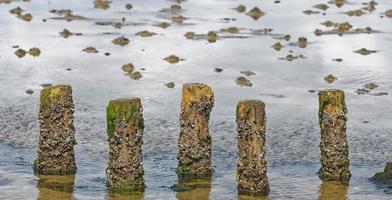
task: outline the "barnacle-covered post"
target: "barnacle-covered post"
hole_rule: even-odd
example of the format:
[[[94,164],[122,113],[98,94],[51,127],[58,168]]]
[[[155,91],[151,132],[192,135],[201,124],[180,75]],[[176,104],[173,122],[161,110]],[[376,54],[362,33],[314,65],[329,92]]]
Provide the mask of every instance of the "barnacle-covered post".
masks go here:
[[[34,171],[36,174],[47,175],[57,175],[76,174],[76,167],[73,147],[76,144],[75,139],[75,129],[73,125],[73,120],[74,106],[72,98],[72,90],[70,85],[58,85],[52,87],[46,88],[41,91],[40,98],[39,118],[40,132],[38,145],[37,158],[34,163]]]
[[[144,121],[142,113],[143,109],[139,98],[124,98],[110,101],[107,107],[107,128],[109,147],[109,163],[106,171],[108,183],[110,190],[116,192],[123,192],[144,191],[145,186],[143,165],[142,160],[142,149],[144,125]]]
[[[178,158],[178,165],[177,172],[179,176],[208,176],[213,173],[213,169],[211,161],[211,147],[212,143],[208,125],[211,111],[214,104],[214,95],[210,87],[204,84],[198,83],[183,84],[182,94],[180,120],[180,133],[178,141],[178,146],[179,150],[177,158]]]
[[[349,167],[350,163],[349,158],[349,150],[346,132],[346,123],[347,119],[346,115],[347,111],[344,92],[340,90],[324,90],[319,92],[319,122],[321,130],[320,149],[321,153],[320,158],[321,163],[320,178],[327,181],[337,181],[348,182],[351,176]]]
[[[246,101],[241,101],[237,104],[236,113],[237,133],[239,158],[237,166],[237,170],[238,192],[253,195],[267,195],[270,189],[267,174],[267,163],[265,159],[265,134],[266,130],[265,119],[265,105],[262,101],[256,100],[244,100]]]

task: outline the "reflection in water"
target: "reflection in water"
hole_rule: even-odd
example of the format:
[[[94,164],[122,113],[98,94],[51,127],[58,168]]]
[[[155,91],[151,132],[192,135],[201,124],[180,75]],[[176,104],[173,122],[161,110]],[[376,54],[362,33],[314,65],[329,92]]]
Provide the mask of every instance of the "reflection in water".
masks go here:
[[[138,192],[130,194],[123,194],[111,192],[109,192],[107,196],[107,199],[110,200],[143,200],[144,198],[144,193],[140,192]]]
[[[319,196],[318,200],[344,200],[348,199],[348,191],[349,185],[334,181],[323,181],[320,186],[319,191]]]
[[[178,183],[178,185],[185,189],[182,191],[177,191],[176,195],[176,199],[179,200],[208,200],[210,195],[211,189],[211,180],[210,176],[205,178],[179,178]]]
[[[48,200],[59,199],[63,200],[74,199],[73,196],[73,192],[75,179],[75,175],[65,176],[40,175],[38,175],[38,180],[37,185],[38,191],[39,189],[37,200]]]
[[[269,200],[268,196],[256,196],[242,195],[238,195],[238,200]]]

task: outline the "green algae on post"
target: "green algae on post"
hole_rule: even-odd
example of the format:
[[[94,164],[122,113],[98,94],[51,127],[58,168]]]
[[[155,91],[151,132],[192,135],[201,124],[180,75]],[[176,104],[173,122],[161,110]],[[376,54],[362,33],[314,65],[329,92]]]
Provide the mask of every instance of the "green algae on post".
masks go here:
[[[246,100],[238,103],[236,109],[237,136],[238,142],[238,152],[237,175],[238,189],[239,193],[244,193],[252,195],[267,195],[270,189],[267,174],[267,163],[265,159],[265,141],[266,137],[265,134],[266,128],[265,119],[265,105],[262,101],[256,100]]]
[[[379,172],[375,174],[372,178],[370,178],[371,181],[377,184],[383,184],[392,185],[392,162],[387,162],[383,172]]]
[[[211,161],[211,148],[212,142],[208,127],[210,115],[210,113],[214,105],[214,94],[209,86],[199,83],[183,84],[181,104],[180,123],[180,132],[178,140],[178,166],[176,171],[179,176],[193,176],[191,177],[209,176],[214,172]]]
[[[319,122],[321,131],[320,148],[320,157],[321,167],[319,176],[322,180],[329,181],[336,181],[347,182],[350,180],[351,176],[350,170],[349,151],[346,132],[346,124],[347,118],[346,116],[347,110],[345,102],[345,95],[343,91],[339,90],[324,90],[319,92]]]
[[[40,126],[40,132],[38,145],[37,158],[34,163],[34,173],[42,175],[57,175],[76,174],[76,167],[74,153],[74,145],[76,144],[75,137],[75,129],[73,125],[73,120],[74,106],[72,98],[72,88],[68,85],[58,85],[56,86],[46,88],[41,91],[40,100],[39,118]]]
[[[144,191],[145,185],[143,174],[144,175],[142,152],[144,125],[144,121],[142,112],[143,110],[140,99],[135,97],[136,98],[128,98],[112,100],[109,103],[106,109],[107,113],[107,130],[109,146],[109,163],[106,171],[109,190],[115,192],[126,193],[138,191]]]

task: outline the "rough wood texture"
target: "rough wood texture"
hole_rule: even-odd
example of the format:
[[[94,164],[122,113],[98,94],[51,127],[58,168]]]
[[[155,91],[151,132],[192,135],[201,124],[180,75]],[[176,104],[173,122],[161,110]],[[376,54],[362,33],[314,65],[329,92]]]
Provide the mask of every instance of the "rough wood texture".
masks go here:
[[[211,161],[211,146],[212,142],[208,126],[210,114],[214,104],[214,95],[210,87],[204,84],[194,83],[190,84],[184,84],[182,91],[180,122],[180,133],[178,141],[178,146],[179,150],[178,157],[178,164],[177,173],[181,176],[207,176],[213,174],[213,169]]]
[[[237,106],[236,113],[237,130],[238,134],[237,138],[238,142],[239,158],[237,166],[237,173],[238,189],[239,193],[245,193],[253,195],[266,195],[269,191],[269,183],[267,175],[267,163],[265,159],[265,105],[262,101],[254,100],[240,101]]]
[[[339,90],[325,90],[319,92],[319,120],[321,131],[320,147],[321,153],[320,159],[321,163],[320,178],[329,181],[337,181],[348,182],[351,176],[349,167],[350,163],[349,158],[349,150],[346,133],[346,122],[347,120],[346,115],[347,111],[345,103],[345,96],[343,91]]]
[[[73,146],[76,144],[75,139],[75,129],[73,125],[73,119],[74,107],[72,97],[72,90],[70,86],[66,85],[58,85],[41,90],[39,115],[40,131],[38,146],[37,157],[34,163],[34,171],[36,174],[49,175],[55,175],[76,174],[76,167]]]
[[[144,176],[143,178],[144,173],[142,161],[142,146],[143,140],[144,122],[142,113],[143,109],[139,98],[132,98],[130,99],[119,99],[110,101],[107,107],[107,127],[109,147],[109,161],[106,173],[107,173],[108,184],[111,191],[120,192],[124,192],[143,191],[145,187]]]

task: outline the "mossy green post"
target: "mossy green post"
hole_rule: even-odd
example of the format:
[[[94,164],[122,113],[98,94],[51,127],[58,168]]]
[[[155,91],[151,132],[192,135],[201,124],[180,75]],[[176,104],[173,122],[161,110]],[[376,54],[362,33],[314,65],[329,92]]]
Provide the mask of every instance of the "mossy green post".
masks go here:
[[[144,191],[145,186],[143,165],[142,162],[142,150],[144,126],[144,121],[142,113],[143,109],[139,98],[125,98],[110,101],[107,107],[107,128],[109,147],[109,161],[107,170],[106,170],[109,188],[111,192],[127,193]]]
[[[76,143],[75,138],[75,129],[73,125],[73,120],[74,106],[72,98],[72,90],[70,85],[58,85],[41,90],[39,116],[40,132],[38,145],[37,158],[34,163],[34,173],[40,175],[61,175],[76,174],[76,167],[73,147]]]
[[[387,162],[383,172],[380,172],[374,175],[370,180],[376,183],[386,184],[388,185],[392,185],[392,162]]]
[[[238,192],[256,196],[261,195],[267,195],[270,189],[267,174],[267,163],[265,159],[265,134],[266,130],[265,119],[265,105],[262,101],[256,100],[247,100],[238,102],[236,109],[237,136],[238,142],[238,154],[237,172]]]
[[[321,166],[320,174],[320,178],[325,181],[336,181],[347,182],[350,180],[351,176],[350,170],[349,151],[346,132],[346,124],[347,118],[346,116],[347,110],[345,102],[345,95],[343,91],[339,90],[324,90],[319,92],[319,120],[321,132],[320,147],[321,154],[320,157]]]
[[[179,150],[177,158],[178,158],[178,165],[177,172],[179,176],[194,176],[192,177],[208,176],[213,173],[213,169],[211,161],[211,147],[212,143],[208,125],[211,111],[214,104],[214,95],[210,87],[204,84],[198,83],[192,83],[188,84],[183,84],[181,105],[180,122],[180,133],[178,141],[178,146]]]

